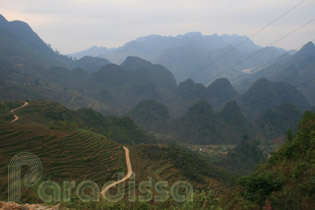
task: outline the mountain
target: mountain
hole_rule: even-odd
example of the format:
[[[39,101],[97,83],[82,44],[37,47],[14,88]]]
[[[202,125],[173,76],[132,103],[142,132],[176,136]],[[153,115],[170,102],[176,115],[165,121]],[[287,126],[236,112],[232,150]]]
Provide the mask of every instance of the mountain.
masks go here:
[[[305,96],[311,105],[315,105],[315,98],[314,94],[315,90],[315,81],[308,81],[315,78],[315,47],[313,43],[309,42],[302,47],[299,51],[292,55],[284,56],[278,59],[272,64],[250,75],[236,84],[238,89],[242,89],[243,90],[247,88],[252,84],[259,78],[264,77],[272,81],[282,81],[290,84],[295,86],[297,85],[299,86],[295,88],[298,90]]]
[[[209,101],[209,102],[214,109],[215,110],[219,110],[229,101],[237,99],[239,95],[234,88],[230,83],[228,79],[224,78],[221,78],[216,80],[207,87],[206,92],[206,97]]]
[[[149,101],[140,101],[132,110],[129,115],[136,124],[145,129],[157,132],[167,129],[168,125],[168,121],[170,120],[170,115],[168,110],[167,107],[162,104],[152,100],[147,100]]]
[[[0,46],[0,99],[5,100],[28,100],[35,99],[55,101],[71,108],[91,107],[105,114],[123,114],[127,113],[140,101],[153,99],[161,101],[167,101],[171,96],[164,97],[170,89],[175,89],[177,85],[174,77],[171,72],[162,66],[156,65],[136,57],[128,57],[122,66],[111,64],[107,59],[87,56],[77,60],[73,60],[54,51],[40,39],[38,35],[25,23],[18,21],[9,22],[1,15]],[[136,63],[142,64],[136,68]]]
[[[156,62],[161,64],[172,71],[178,81],[182,81],[192,77],[197,82],[206,83],[206,85],[221,77],[225,77],[229,79],[234,79],[243,74],[242,71],[246,69],[255,68],[269,62],[282,54],[282,51],[268,47],[255,50],[250,52],[241,50],[229,44],[217,49],[210,48],[206,49],[202,46],[197,46],[187,45],[168,49],[163,52]],[[255,52],[257,55],[252,56]]]
[[[85,94],[82,86],[87,82],[84,82],[87,76],[83,71],[75,67],[80,67],[87,68],[86,64],[89,59],[84,59],[77,62],[70,59],[66,56],[60,55],[57,51],[53,51],[49,45],[42,41],[38,35],[32,30],[28,24],[20,21],[8,21],[1,15],[0,28],[0,99],[5,100],[18,100],[22,101],[32,99],[50,100],[59,102],[72,108],[87,107],[98,107],[99,110],[108,110],[106,106]],[[93,69],[96,65],[90,67]]]
[[[234,88],[226,78],[221,78],[216,80],[207,87],[201,84],[194,82],[191,78],[183,82],[179,83],[178,87],[174,91],[177,100],[179,101],[176,107],[177,111],[186,110],[194,104],[200,100],[205,100],[210,104],[214,111],[220,111],[226,103],[232,100],[236,100],[239,96],[239,95]]]
[[[110,63],[107,59],[103,58],[93,57],[89,56],[85,56],[80,59],[74,61],[74,65],[83,69],[87,72],[89,73],[98,71],[100,68],[106,65],[110,64]]]
[[[214,112],[210,104],[204,100],[200,100],[188,109],[188,111],[182,116],[176,118],[170,115],[166,106],[153,100],[143,101],[138,103],[128,115],[134,120],[137,125],[143,129],[148,131],[160,140],[164,142],[175,141],[182,143],[199,144],[238,144],[242,135],[247,134],[253,137],[253,132],[251,124],[246,119],[235,101],[231,101],[226,104],[220,112]]]
[[[179,84],[175,91],[175,94],[178,98],[187,102],[191,102],[202,99],[206,96],[206,89],[204,85],[196,83],[191,79],[189,79],[185,81],[180,83]]]
[[[256,134],[257,138],[267,140],[272,140],[273,143],[280,144],[284,142],[286,132],[290,129],[294,131],[297,127],[297,125],[303,114],[297,109],[295,105],[289,103],[285,103],[281,105],[268,110],[259,117],[254,123],[256,130]]]
[[[240,109],[235,101],[231,101],[224,106],[223,110],[215,114],[210,105],[206,101],[202,100],[195,104],[187,111],[185,115],[177,120],[177,129],[180,137],[180,141],[189,143],[194,144],[238,144],[242,135],[247,134],[251,134],[251,127],[243,115]],[[230,132],[225,132],[228,130]]]
[[[86,56],[102,58],[104,58],[108,52],[112,50],[105,47],[92,46],[91,48],[81,51],[76,53],[68,54],[68,56],[73,57],[77,59],[80,59]]]
[[[271,82],[265,78],[261,78],[254,83],[250,89],[241,95],[241,102],[244,112],[249,119],[255,119],[269,109],[281,105],[285,103],[292,103],[302,112],[311,108],[308,102],[304,96],[291,85],[287,83],[283,82]]]
[[[11,59],[3,59],[0,66],[1,82],[0,92],[2,100],[23,100],[30,99],[53,100],[73,108],[78,108],[86,106],[94,108],[105,113],[126,114],[138,103],[143,100],[154,100],[164,104],[168,107],[171,115],[180,116],[190,107],[199,100],[205,100],[209,102],[215,111],[220,110],[226,102],[237,99],[237,93],[227,80],[219,79],[207,87],[189,80],[176,86],[176,80],[171,71],[160,65],[152,63],[135,56],[128,56],[124,62],[120,65],[111,64],[105,59],[90,57],[85,57],[79,60],[72,60],[53,51],[25,24],[18,24],[19,31],[27,30],[30,36],[20,36],[16,35],[23,44],[19,45],[14,45],[15,36],[6,34],[12,31],[11,26],[14,22],[9,22],[2,18],[1,25],[6,29],[1,31],[4,38],[10,40],[0,47]],[[138,43],[151,43],[152,39],[156,41],[154,50],[163,49],[170,44],[179,46],[187,42],[199,46],[203,43],[207,46],[213,46],[222,53],[226,50],[232,49],[232,45],[225,47],[223,51],[221,47],[227,46],[225,39],[236,40],[234,44],[242,40],[246,40],[246,36],[241,38],[235,35],[231,38],[216,35],[204,36],[199,33],[193,33],[174,37],[151,36],[142,38],[128,44],[128,48],[133,49]],[[25,51],[26,55],[23,59],[29,64],[22,65],[17,61],[9,61],[18,57],[20,53]],[[26,50],[35,51],[43,56],[47,56],[47,62],[40,56],[34,56]],[[248,41],[249,46],[242,53],[257,49]],[[24,47],[35,41],[38,45],[32,45],[32,50]],[[148,45],[143,45],[146,50]]]
[[[110,64],[103,67],[98,71],[91,74],[87,83],[88,91],[89,95],[92,95],[94,98],[107,104],[119,113],[124,113],[128,112],[139,102],[143,100],[156,100],[161,101],[165,97],[163,93],[168,91],[176,86],[176,82],[172,74],[162,66],[149,64],[148,66],[142,66],[125,69],[125,61],[121,66],[113,64]],[[128,58],[126,62],[131,62],[132,58]],[[137,57],[134,61],[139,61]],[[145,63],[148,61],[140,61]]]
[[[50,46],[43,41],[41,39],[31,28],[27,23],[20,21],[8,21],[0,14],[0,63],[6,63],[17,66],[30,65],[40,65],[47,66],[59,64],[64,65],[68,65],[72,61],[68,58],[60,55],[53,51]]]
[[[122,46],[112,50],[106,53],[105,57],[113,63],[119,64],[125,60],[128,56],[133,56],[140,57],[151,62],[163,65],[173,73],[177,81],[181,82],[186,80],[197,71],[201,71],[192,78],[197,82],[202,82],[207,78],[212,78],[208,81],[211,82],[218,78],[216,76],[221,73],[218,69],[226,69],[240,62],[240,65],[234,67],[233,71],[222,75],[219,77],[226,77],[230,79],[240,74],[243,69],[254,68],[262,65],[283,54],[285,50],[273,47],[269,47],[244,62],[242,60],[252,54],[263,48],[258,46],[246,36],[235,35],[229,35],[225,34],[220,36],[216,34],[210,35],[204,35],[199,32],[191,32],[183,35],[173,36],[169,36],[151,35],[139,38],[131,41]],[[207,64],[214,62],[213,66]],[[217,60],[220,56],[222,59]],[[237,45],[238,47],[234,49]]]
[[[195,104],[188,110],[186,114],[177,121],[177,129],[179,134],[181,138],[179,139],[183,142],[186,142],[198,144],[209,144],[215,142],[213,138],[213,134],[215,130],[216,125],[213,123],[215,119],[215,115],[210,105],[206,101],[202,100]]]
[[[17,100],[21,101],[35,99],[55,101],[73,109],[88,107],[95,109],[106,115],[127,115],[139,102],[152,100],[164,105],[169,111],[170,119],[178,119],[185,115],[191,107],[201,100],[206,101],[216,113],[216,117],[220,116],[217,112],[232,100],[237,101],[248,119],[254,120],[266,111],[287,102],[295,104],[302,111],[309,108],[301,94],[293,89],[288,92],[283,92],[270,103],[265,102],[261,107],[253,106],[245,109],[242,107],[253,100],[259,100],[285,88],[292,88],[286,84],[277,83],[277,85],[272,82],[254,86],[240,97],[228,80],[221,78],[216,80],[207,87],[190,79],[183,81],[177,86],[175,77],[167,68],[135,56],[127,56],[121,65],[113,64],[104,58],[87,57],[77,60],[72,60],[53,51],[37,36],[27,24],[13,21],[9,22],[1,17],[1,37],[7,41],[0,47],[4,55],[0,60],[0,99],[5,100]],[[205,36],[199,33],[191,33],[182,36],[172,37],[153,36],[141,38],[128,44],[128,49],[135,49],[138,43],[150,43],[155,40],[154,49],[149,49],[147,45],[143,45],[144,52],[149,54],[149,50],[156,52],[171,45],[175,47],[184,46],[183,43],[189,42],[194,48],[202,46],[214,47],[217,52],[223,53],[233,49],[233,44],[246,40],[246,37],[232,36]],[[303,56],[309,62],[308,55],[313,53],[313,48],[311,44],[296,54],[298,60],[304,61]],[[239,58],[243,56],[250,51],[259,49],[248,41],[244,46],[250,44],[239,53],[233,52]],[[46,57],[46,60],[32,54],[33,51]],[[22,64],[15,58],[22,58],[26,62]],[[232,59],[221,64],[233,64]],[[265,51],[278,51],[274,48],[269,48]],[[24,44],[15,45],[17,39]],[[238,108],[232,106],[236,114],[238,114]],[[224,116],[221,116],[219,121],[225,121]],[[177,130],[173,136],[178,139]],[[172,126],[177,124],[172,120],[171,121]],[[235,40],[232,44],[228,44],[231,40]],[[22,56],[21,52],[25,52],[25,57]],[[244,130],[241,125],[239,130]],[[168,134],[170,129],[166,129]],[[21,37],[23,33],[27,34]]]
[[[223,108],[218,114],[218,116],[226,122],[232,125],[238,126],[240,127],[245,125],[246,126],[242,128],[245,129],[249,125],[246,119],[243,115],[238,105],[235,101],[231,101],[227,103],[226,103]],[[248,133],[247,131],[246,133]]]
[[[206,48],[220,49],[230,45],[234,46],[248,38],[244,36],[235,35],[226,35],[218,36],[217,34],[209,35],[204,35],[199,32],[191,32],[183,35],[173,36],[169,36],[151,35],[138,38],[127,43],[120,47],[113,50],[107,54],[107,58],[115,63],[120,63],[127,58],[125,55],[137,56],[153,62],[162,52],[166,50],[174,47],[187,46],[191,45],[201,47],[199,46],[203,46]],[[239,48],[243,51],[252,51],[261,48],[256,45],[250,40]]]
[[[171,90],[177,87],[177,83],[174,76],[173,75],[169,70],[162,66],[157,64],[153,64],[150,62],[142,59],[138,57],[128,56],[125,61],[121,64],[121,66],[128,70],[136,73],[136,71],[143,71],[143,69],[146,69],[150,74],[156,86],[161,89]]]

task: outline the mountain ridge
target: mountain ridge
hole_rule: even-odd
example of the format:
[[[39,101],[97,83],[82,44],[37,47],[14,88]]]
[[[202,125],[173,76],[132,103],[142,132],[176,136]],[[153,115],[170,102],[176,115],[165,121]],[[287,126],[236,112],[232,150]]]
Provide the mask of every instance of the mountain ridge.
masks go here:
[[[294,86],[298,85],[297,89],[305,96],[310,104],[314,106],[315,104],[315,98],[314,94],[315,88],[315,82],[311,81],[304,85],[300,85],[311,79],[315,79],[315,47],[313,42],[308,42],[298,51],[294,54],[281,57],[271,64],[262,69],[247,76],[235,84],[236,88],[242,92],[250,87],[258,78],[264,77],[274,82],[281,81],[289,83]]]
[[[121,46],[110,51],[104,52],[104,56],[110,61],[117,64],[121,63],[129,56],[136,56],[154,63],[163,65],[173,73],[178,82],[184,81],[198,69],[206,67],[204,71],[195,76],[194,79],[198,82],[202,81],[205,77],[211,77],[217,73],[216,68],[227,68],[235,62],[239,62],[244,58],[263,48],[258,46],[246,36],[242,36],[234,34],[232,35],[225,34],[221,35],[214,34],[210,35],[204,35],[199,32],[190,32],[182,35],[172,36],[150,35],[138,38],[130,41]],[[238,74],[243,69],[254,67],[269,61],[274,57],[280,56],[285,50],[274,47],[263,51],[259,56],[255,56],[242,64],[237,70]],[[212,66],[206,66],[210,62],[236,46],[238,47],[235,49],[221,61]],[[234,74],[228,74],[223,77],[232,77]]]

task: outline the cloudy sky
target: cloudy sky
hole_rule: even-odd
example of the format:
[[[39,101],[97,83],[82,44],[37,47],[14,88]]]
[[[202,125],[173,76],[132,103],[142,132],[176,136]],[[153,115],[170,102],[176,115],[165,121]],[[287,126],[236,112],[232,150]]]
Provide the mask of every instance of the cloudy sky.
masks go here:
[[[230,34],[251,35],[303,0],[0,0],[0,13],[9,20],[22,20],[28,23],[43,40],[65,54],[82,50],[92,46],[118,47],[135,38],[152,34],[169,35],[176,35],[194,31],[199,31],[205,34]],[[258,45],[266,46],[298,27],[315,18],[315,0],[305,0],[302,4],[253,38]],[[275,45],[287,49],[299,48],[308,41],[315,39],[315,21],[301,29]]]

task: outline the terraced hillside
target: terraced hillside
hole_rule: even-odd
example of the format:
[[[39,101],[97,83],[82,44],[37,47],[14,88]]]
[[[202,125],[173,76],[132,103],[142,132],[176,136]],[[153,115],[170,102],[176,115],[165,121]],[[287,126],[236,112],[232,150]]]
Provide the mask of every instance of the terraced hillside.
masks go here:
[[[130,147],[131,161],[133,164],[133,170],[136,174],[137,185],[141,180],[148,180],[152,181],[153,185],[158,181],[168,181],[169,189],[176,181],[188,181],[194,188],[194,192],[199,192],[203,190],[207,191],[211,190],[215,196],[222,196],[226,194],[228,190],[233,186],[235,176],[222,168],[215,166],[189,150],[179,145],[135,145]]]
[[[138,143],[151,143],[155,142],[154,138],[146,132],[137,127],[131,119],[127,117],[105,117],[101,114],[89,108],[85,108],[77,110],[71,110],[60,104],[53,102],[35,100],[37,101],[30,101],[28,106],[16,112],[20,118],[19,123],[43,125],[56,128],[59,127],[70,127],[76,129],[78,128],[88,130],[105,136],[119,143],[129,144]],[[13,109],[22,105],[24,103],[0,102],[0,119],[9,120],[13,120],[14,118],[12,114],[9,110]]]
[[[91,180],[103,186],[105,182],[114,179],[113,175],[119,171],[124,171],[125,163],[122,149],[120,145],[100,135],[84,130],[55,130],[36,125],[24,125],[17,123],[2,122],[0,128],[0,172],[1,200],[6,200],[7,196],[7,181],[8,177],[7,172],[10,159],[16,154],[20,152],[30,152],[39,157],[43,164],[44,169],[43,180],[53,180],[62,184],[62,181],[69,180],[81,181],[84,180]],[[27,202],[34,192],[26,190],[26,193],[23,193],[25,200],[21,202]]]
[[[12,124],[13,114],[10,110],[20,107],[23,103],[12,103],[4,102],[0,103],[0,172],[1,200],[7,200],[7,169],[10,159],[19,152],[30,152],[36,155],[42,160],[44,168],[43,180],[53,180],[60,184],[66,180],[74,180],[78,183],[82,180],[90,180],[96,182],[101,188],[106,181],[117,180],[117,171],[125,172],[125,160],[122,145],[110,140],[112,137],[124,139],[140,138],[147,134],[136,127],[125,124],[117,118],[104,117],[90,109],[70,110],[59,104],[45,101],[31,101],[28,105],[13,113],[20,118]],[[228,194],[233,181],[233,175],[222,168],[214,166],[196,154],[181,146],[175,145],[141,144],[128,145],[132,167],[135,174],[136,194],[140,195],[139,185],[141,181],[152,181],[151,192],[156,193],[155,184],[159,181],[168,181],[167,191],[171,188],[172,184],[178,181],[187,181],[193,185],[194,191],[211,190],[215,196],[223,196]],[[36,193],[37,187],[30,189],[24,189],[22,202],[40,202]],[[125,184],[125,191],[128,191],[128,180]]]

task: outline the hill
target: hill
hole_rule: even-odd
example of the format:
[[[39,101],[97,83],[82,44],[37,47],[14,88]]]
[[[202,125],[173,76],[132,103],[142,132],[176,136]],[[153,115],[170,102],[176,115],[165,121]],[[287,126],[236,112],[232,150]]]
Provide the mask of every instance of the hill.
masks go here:
[[[101,185],[113,177],[116,172],[124,170],[124,166],[123,151],[120,145],[100,135],[88,131],[80,130],[58,130],[50,129],[44,126],[34,125],[25,125],[14,123],[9,123],[1,121],[0,136],[0,152],[2,157],[0,166],[1,176],[1,200],[7,200],[7,188],[8,172],[7,167],[11,158],[20,152],[29,152],[37,156],[41,159],[44,169],[43,180],[52,180],[58,183],[64,180],[92,180]],[[37,190],[33,188],[23,189],[22,202],[38,202],[40,201],[36,194]]]
[[[40,38],[31,28],[27,23],[20,21],[8,21],[0,14],[0,30],[1,28],[0,37],[1,37],[0,42],[0,57],[0,61],[6,63],[17,65],[33,65],[33,64],[45,66],[55,65],[57,64],[68,65],[71,61],[66,57],[60,55],[53,51],[48,44],[44,43]]]
[[[216,80],[207,87],[206,93],[206,97],[211,105],[214,109],[214,110],[218,110],[222,109],[224,105],[228,102],[232,100],[235,100],[239,98],[239,95],[232,85],[230,83],[228,79],[224,78],[221,78]]]
[[[240,183],[243,187],[242,192],[243,197],[250,202],[255,204],[261,208],[264,206],[271,206],[272,209],[311,209],[315,206],[314,199],[314,162],[315,158],[314,153],[315,147],[314,140],[315,114],[309,111],[304,113],[303,117],[298,126],[298,129],[295,135],[288,133],[286,141],[277,152],[273,153],[266,163],[255,172],[249,176],[242,179]],[[250,209],[257,209],[254,206]]]
[[[274,140],[275,145],[276,144],[284,143],[286,131],[290,129],[294,131],[297,127],[298,123],[302,116],[302,114],[293,104],[285,103],[285,104],[278,106],[268,110],[262,115],[254,122],[254,126],[256,130],[256,137],[262,140]]]
[[[153,65],[137,58],[133,58],[129,57],[121,66],[113,64],[106,65],[98,71],[91,74],[87,82],[88,86],[87,93],[99,101],[100,101],[117,110],[116,112],[125,113],[129,112],[139,101],[152,99],[161,101],[166,98],[165,92],[168,91],[176,86],[176,82],[172,74],[166,69],[158,65]],[[144,63],[144,66],[136,64],[137,62]],[[129,65],[126,67],[127,62]]]
[[[282,105],[284,103],[292,103],[302,112],[311,108],[308,102],[302,94],[298,91],[291,85],[287,83],[283,82],[272,82],[264,78],[260,78],[262,79],[257,80],[251,88],[243,94],[241,96],[241,103],[243,106],[243,110],[248,118],[252,120],[256,118],[262,114],[266,111],[276,106]]]
[[[87,56],[85,56],[77,60],[74,61],[74,65],[83,69],[87,72],[93,72],[97,71],[102,67],[106,65],[110,64],[110,63],[107,59],[95,57]]]
[[[88,49],[75,53],[70,54],[67,56],[73,57],[77,59],[80,59],[86,56],[96,57],[100,58],[104,58],[105,56],[111,49],[105,48],[107,47],[101,47],[93,46]]]
[[[223,167],[229,169],[229,170],[239,174],[246,175],[247,175],[252,172],[261,164],[265,162],[267,158],[263,151],[259,148],[259,141],[252,139],[248,139],[250,138],[246,135],[245,135],[241,137],[241,141],[240,142],[237,146],[230,150],[226,156],[221,156],[217,158],[219,159],[215,161],[215,164]]]
[[[315,47],[313,43],[309,42],[302,47],[299,51],[292,55],[283,56],[278,59],[272,64],[248,76],[239,83],[237,87],[242,89],[246,89],[258,79],[264,77],[273,82],[282,81],[290,84],[295,86],[300,84],[311,79],[315,79],[315,70],[314,72],[315,64]],[[297,86],[297,90],[301,92],[306,98],[311,105],[315,106],[315,99],[314,95],[315,87],[315,81],[311,81],[306,84],[298,87]]]
[[[140,70],[145,69],[151,74],[152,79],[157,87],[161,89],[170,90],[176,88],[177,84],[175,78],[171,72],[163,66],[151,63],[138,57],[136,57],[128,56],[124,62],[120,65],[123,67],[127,70],[136,73]]]
[[[180,141],[195,144],[238,144],[240,141],[240,137],[244,134],[251,134],[251,126],[244,117],[235,101],[232,101],[226,104],[221,112],[214,113],[210,105],[205,101],[199,101],[189,109],[185,115],[177,120],[177,129],[180,136]],[[230,132],[225,132],[228,130]]]
[[[219,78],[212,83],[207,87],[201,84],[194,82],[191,78],[183,82],[179,83],[178,87],[174,91],[175,96],[178,101],[176,108],[178,110],[186,110],[194,104],[200,100],[204,100],[208,102],[212,107],[216,111],[220,111],[227,102],[238,99],[239,95],[234,88],[230,83],[228,79],[224,78]]]
[[[160,132],[168,128],[170,121],[170,115],[168,109],[162,104],[152,100],[148,100],[150,101],[142,101],[137,104],[132,110],[129,115],[135,122],[138,125],[142,128],[153,131],[158,132]]]
[[[22,103],[0,103],[0,125],[0,154],[6,158],[1,159],[0,168],[0,181],[2,188],[1,200],[6,200],[7,184],[7,165],[12,156],[19,152],[30,152],[38,156],[43,161],[44,171],[43,180],[52,180],[58,183],[65,180],[74,180],[78,182],[88,179],[93,181],[102,186],[106,181],[118,179],[116,173],[125,171],[123,151],[120,144],[109,139],[115,136],[98,134],[100,125],[104,119],[98,114],[88,109],[89,115],[82,110],[76,111],[69,110],[55,103],[38,101],[31,102],[27,106],[13,113],[19,116],[19,120],[13,123],[9,122],[12,115],[9,110],[20,106]],[[197,154],[177,145],[162,145],[138,144],[136,145],[129,145],[132,167],[136,175],[136,189],[138,189],[140,181],[151,180],[154,184],[158,181],[165,180],[169,181],[169,186],[179,180],[185,180],[192,184],[197,192],[206,189],[212,189],[214,194],[218,196],[228,192],[229,188],[234,185],[233,181],[235,176],[224,169],[211,164]],[[40,202],[36,196],[37,185],[33,187],[22,189],[23,195],[22,202]],[[127,132],[125,137],[139,138]],[[76,203],[76,208],[84,204]],[[109,127],[109,131],[115,133],[113,129]],[[105,205],[101,202],[93,205]],[[74,203],[65,203],[70,207]],[[128,130],[133,131],[128,126]],[[119,128],[120,132],[124,130]]]
[[[102,116],[100,113],[88,108],[83,108],[76,111],[67,108],[57,103],[44,101],[30,101],[28,106],[17,112],[20,117],[20,122],[28,124],[43,125],[54,128],[69,126],[75,129],[85,129],[105,136],[112,139],[117,142],[126,144],[141,143],[150,143],[155,142],[154,138],[137,127],[130,118],[106,117]],[[2,118],[9,120],[14,118],[11,113],[8,112],[3,114]],[[4,107],[8,107],[8,105],[4,105]]]

